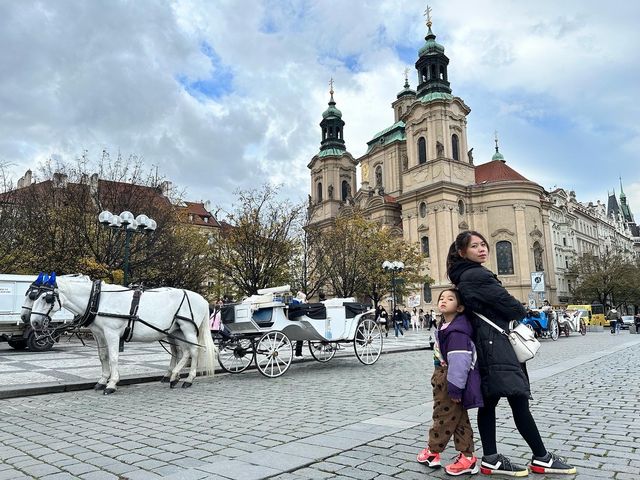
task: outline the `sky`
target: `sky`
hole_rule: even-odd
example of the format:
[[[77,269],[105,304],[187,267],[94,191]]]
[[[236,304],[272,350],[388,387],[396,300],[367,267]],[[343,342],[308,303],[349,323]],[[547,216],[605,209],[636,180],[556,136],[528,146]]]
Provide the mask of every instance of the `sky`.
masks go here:
[[[118,0],[0,0],[0,162],[14,180],[50,158],[72,161],[84,152],[97,161],[103,150],[141,157],[145,165],[171,180],[191,201],[205,200],[229,210],[236,190],[256,188],[265,182],[282,185],[282,194],[294,201],[305,201],[310,188],[308,162],[318,152],[321,138],[319,123],[329,100],[329,78],[334,78],[335,99],[346,123],[344,134],[348,151],[357,159],[366,152],[366,143],[377,132],[393,124],[392,103],[403,86],[405,68],[410,68],[409,83],[415,89],[417,52],[424,43],[426,2],[411,0],[215,0],[200,1]],[[500,148],[509,166],[548,189],[559,187],[576,191],[579,202],[606,201],[608,191],[620,191],[620,176],[633,213],[640,222],[640,121],[639,2],[578,0],[523,2],[503,0],[431,0],[433,30],[450,60],[448,74],[453,92],[472,109],[468,119],[468,140],[476,165],[490,160],[494,150],[494,131],[498,132]]]

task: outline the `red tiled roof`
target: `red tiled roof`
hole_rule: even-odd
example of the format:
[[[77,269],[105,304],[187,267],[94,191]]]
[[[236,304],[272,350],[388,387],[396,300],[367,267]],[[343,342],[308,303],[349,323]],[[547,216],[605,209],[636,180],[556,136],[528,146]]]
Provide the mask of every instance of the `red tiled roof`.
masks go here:
[[[505,181],[529,181],[529,180],[514,170],[501,160],[495,160],[475,167],[475,178],[476,184]]]
[[[184,202],[185,204],[184,211],[190,220],[189,220],[191,224],[202,226],[216,227],[220,228],[220,225],[212,214],[206,210],[203,203],[193,202]],[[191,221],[191,215],[193,216]]]

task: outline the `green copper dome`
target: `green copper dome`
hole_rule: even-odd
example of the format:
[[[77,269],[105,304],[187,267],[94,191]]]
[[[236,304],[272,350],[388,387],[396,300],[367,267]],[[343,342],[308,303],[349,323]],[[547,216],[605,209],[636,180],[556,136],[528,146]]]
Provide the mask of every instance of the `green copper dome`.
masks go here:
[[[505,160],[503,155],[498,151],[492,156],[492,161],[498,160],[503,161]]]
[[[335,102],[331,102],[330,101],[328,109],[323,112],[322,117],[325,118],[331,117],[340,118],[342,117],[342,112],[338,109],[335,106]]]
[[[419,52],[419,56],[435,53],[444,53],[445,50],[443,45],[439,44],[435,39],[437,37],[433,33],[430,26],[429,27],[428,35],[425,38],[425,43],[422,48],[420,48]]]

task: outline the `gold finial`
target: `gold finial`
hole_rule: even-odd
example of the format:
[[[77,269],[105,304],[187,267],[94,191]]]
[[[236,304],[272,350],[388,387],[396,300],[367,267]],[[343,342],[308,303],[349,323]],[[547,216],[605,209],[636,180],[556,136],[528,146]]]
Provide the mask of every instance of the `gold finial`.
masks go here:
[[[331,76],[329,84],[330,86],[330,92],[329,92],[331,97],[330,101],[333,102],[334,102],[333,96],[334,92],[333,88],[334,84],[333,76],[332,78]]]
[[[497,153],[499,151],[498,146],[498,134],[497,130],[494,130],[495,144],[496,145],[495,147]]]
[[[408,67],[405,67],[404,72],[405,77],[405,81],[408,81],[408,74],[410,70]]]
[[[427,20],[426,24],[429,29],[432,25],[431,11],[432,11],[431,7],[427,5],[427,7],[425,11],[424,12],[424,16],[425,16]]]

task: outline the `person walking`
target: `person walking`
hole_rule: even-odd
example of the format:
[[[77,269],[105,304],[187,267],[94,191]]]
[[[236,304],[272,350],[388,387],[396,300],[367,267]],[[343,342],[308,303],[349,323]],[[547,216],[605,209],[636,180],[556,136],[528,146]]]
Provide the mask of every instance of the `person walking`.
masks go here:
[[[425,316],[424,311],[421,307],[418,312],[419,314],[419,325],[421,329],[424,329],[425,327]]]
[[[385,337],[388,337],[388,315],[384,306],[378,305],[378,307],[376,307],[376,319],[381,326],[382,329],[385,334]]]
[[[619,313],[615,308],[611,308],[607,314],[607,320],[609,320],[610,324],[610,330],[611,334],[615,334],[619,331],[618,327],[619,319],[621,319],[621,317]]]
[[[411,314],[411,323],[412,331],[417,332],[418,328],[419,320],[419,316],[416,308],[414,307]]]
[[[437,324],[437,316],[434,310],[432,309],[430,312],[428,320],[429,320],[429,324],[428,328],[429,332],[432,328],[436,328]]]
[[[443,321],[435,333],[434,356],[434,370],[431,380],[433,391],[433,403],[432,424],[429,431],[428,446],[418,454],[417,461],[433,468],[441,466],[440,455],[453,435],[455,448],[459,453],[455,462],[445,467],[445,471],[450,475],[477,474],[479,470],[477,457],[474,452],[473,432],[467,410],[483,406],[480,382],[480,376],[476,362],[476,351],[472,339],[473,329],[471,323],[465,314],[459,293],[454,289],[445,289],[439,294],[438,307],[443,316]]]
[[[576,469],[554,453],[547,451],[529,407],[530,387],[525,365],[518,362],[515,352],[507,337],[479,318],[474,317],[474,342],[477,350],[484,406],[478,409],[477,422],[483,449],[483,455],[480,468],[483,474],[503,474],[511,476],[528,476],[528,469],[513,463],[506,457],[498,452],[496,442],[496,406],[501,398],[506,398],[510,406],[517,429],[532,451],[532,457],[528,467],[535,473],[575,474]],[[510,320],[525,318],[526,312],[521,303],[504,288],[496,275],[481,265],[488,260],[489,247],[485,238],[477,231],[465,231],[460,233],[450,247],[447,258],[447,273],[450,280],[458,289],[468,313],[475,312],[482,314],[508,332]]]
[[[396,308],[393,313],[393,324],[395,333],[395,337],[398,338],[398,333],[399,333],[403,336],[404,336],[403,329],[402,331],[403,314],[399,307],[396,307]]]

